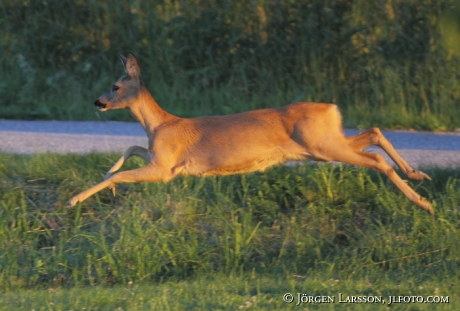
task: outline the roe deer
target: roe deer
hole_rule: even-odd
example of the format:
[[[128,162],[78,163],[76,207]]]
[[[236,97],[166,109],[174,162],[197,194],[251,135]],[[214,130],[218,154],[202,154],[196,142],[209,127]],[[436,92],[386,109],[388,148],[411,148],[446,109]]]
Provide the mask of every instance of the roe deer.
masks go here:
[[[382,134],[378,128],[373,128],[357,136],[345,137],[342,128],[341,115],[336,105],[331,104],[299,102],[278,108],[271,108],[221,116],[208,116],[193,118],[179,118],[164,111],[154,100],[140,78],[140,66],[135,56],[131,53],[126,57],[119,55],[126,73],[105,93],[93,103],[101,111],[112,109],[128,108],[144,129],[148,138],[148,149],[138,146],[130,147],[104,177],[104,181],[73,197],[66,206],[72,207],[105,188],[110,188],[115,195],[115,185],[124,182],[166,182],[179,175],[210,176],[262,171],[271,166],[293,160],[337,161],[370,168],[385,174],[402,192],[413,203],[433,215],[434,211],[429,202],[423,198],[398,176],[393,168],[379,155],[361,151],[362,148],[372,145],[380,146],[409,178],[417,180],[430,180],[429,176],[422,172],[412,169],[408,164],[395,150],[392,145]],[[145,167],[116,173],[127,159],[134,155],[140,157],[148,163]]]

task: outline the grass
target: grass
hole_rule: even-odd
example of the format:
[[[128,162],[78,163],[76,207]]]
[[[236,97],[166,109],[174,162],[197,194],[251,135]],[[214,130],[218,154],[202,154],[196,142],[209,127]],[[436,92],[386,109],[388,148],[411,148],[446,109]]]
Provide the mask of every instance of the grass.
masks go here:
[[[0,154],[0,310],[83,310],[185,310],[233,310],[237,309],[280,310],[289,307],[281,300],[284,292],[335,296],[338,300],[338,294],[391,296],[404,295],[430,295],[449,296],[449,304],[399,304],[390,308],[410,310],[440,309],[455,310],[459,303],[459,234],[460,170],[427,168],[433,182],[411,182],[413,187],[435,204],[436,216],[432,217],[411,204],[385,177],[365,169],[345,166],[309,165],[292,168],[278,166],[263,173],[207,178],[178,178],[168,183],[128,184],[118,186],[118,197],[112,198],[106,190],[71,210],[62,207],[71,196],[98,182],[117,159],[117,155],[93,154],[84,156],[48,154],[29,156]],[[388,308],[383,305],[333,303],[326,305],[301,305],[310,309],[353,309]],[[127,168],[140,166],[140,162],[130,158]]]
[[[136,285],[135,283],[123,286],[62,289],[58,288],[43,290],[25,290],[3,294],[0,298],[0,310],[11,310],[11,306],[15,306],[15,310],[183,310],[306,310],[388,310],[391,305],[391,310],[458,310],[458,283],[453,280],[442,285],[433,281],[418,281],[416,275],[412,276],[413,281],[396,283],[383,275],[378,276],[371,272],[364,278],[353,278],[340,279],[330,273],[312,273],[308,275],[293,275],[287,270],[285,274],[275,274],[250,272],[242,274],[220,274],[201,277],[185,281],[167,282],[155,285]],[[449,297],[449,303],[417,303],[391,304],[389,296],[399,295],[409,295],[426,297],[431,296]],[[339,302],[339,293],[343,294],[341,300],[345,301],[347,296],[353,295],[382,297],[383,303],[371,303],[363,304]],[[297,303],[297,293],[303,293],[313,296],[319,295],[334,298],[334,303]],[[284,302],[283,295],[287,293],[294,293],[296,300],[289,304]]]

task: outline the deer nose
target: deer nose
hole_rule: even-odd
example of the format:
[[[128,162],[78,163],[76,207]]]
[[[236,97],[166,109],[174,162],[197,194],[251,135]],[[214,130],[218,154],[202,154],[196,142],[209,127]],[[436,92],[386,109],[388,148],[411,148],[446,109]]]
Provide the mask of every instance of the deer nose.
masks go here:
[[[99,98],[98,100],[94,101],[94,106],[98,108],[106,108],[107,104],[105,104],[99,101]]]

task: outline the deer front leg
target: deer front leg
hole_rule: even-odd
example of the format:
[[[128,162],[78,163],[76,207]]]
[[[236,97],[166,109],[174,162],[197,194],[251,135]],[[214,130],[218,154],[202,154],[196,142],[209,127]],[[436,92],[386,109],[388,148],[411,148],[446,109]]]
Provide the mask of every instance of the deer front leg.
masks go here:
[[[79,203],[83,202],[89,197],[98,192],[106,188],[113,188],[117,183],[132,182],[164,182],[168,181],[173,178],[171,171],[157,166],[152,164],[148,165],[148,166],[137,169],[126,171],[120,172],[110,177],[106,180],[82,192],[75,196],[67,203],[65,207],[72,207]]]
[[[146,163],[150,163],[151,159],[149,151],[145,148],[138,146],[130,146],[124,153],[121,157],[104,176],[104,180],[108,180],[111,176],[113,176],[115,172],[119,170],[125,162],[126,161],[132,156],[138,156],[142,158]],[[114,197],[116,193],[116,189],[115,186],[111,187],[107,187],[111,192]]]

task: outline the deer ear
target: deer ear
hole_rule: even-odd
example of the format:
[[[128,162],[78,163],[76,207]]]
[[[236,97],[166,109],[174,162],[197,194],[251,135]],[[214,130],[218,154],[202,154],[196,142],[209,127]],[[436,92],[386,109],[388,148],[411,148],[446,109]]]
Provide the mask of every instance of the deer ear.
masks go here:
[[[121,61],[125,71],[126,71],[126,64],[127,58],[120,53],[119,52],[119,57]]]
[[[125,70],[130,77],[135,78],[139,78],[140,72],[140,67],[138,61],[135,56],[131,53],[129,53],[126,59],[125,64]]]

